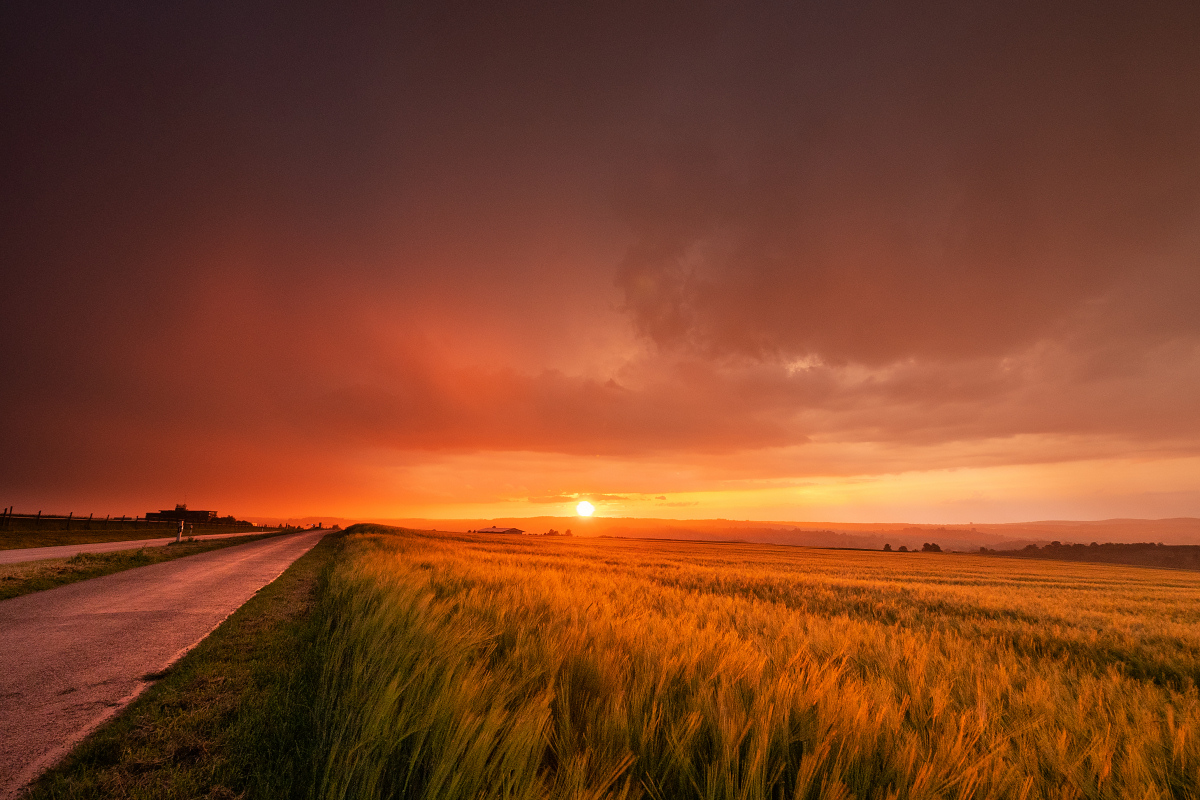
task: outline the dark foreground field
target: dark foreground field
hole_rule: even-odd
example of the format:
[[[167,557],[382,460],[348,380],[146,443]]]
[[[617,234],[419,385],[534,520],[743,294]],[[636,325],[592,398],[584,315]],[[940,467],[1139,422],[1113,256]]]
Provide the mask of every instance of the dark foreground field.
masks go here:
[[[1200,798],[1200,575],[1146,569],[997,559],[810,550],[754,545],[419,534],[361,526],[297,563],[304,570],[327,558],[324,576],[298,595],[300,608],[233,641],[198,652],[125,717],[39,786],[37,797],[144,796],[523,798],[643,797],[648,798]]]

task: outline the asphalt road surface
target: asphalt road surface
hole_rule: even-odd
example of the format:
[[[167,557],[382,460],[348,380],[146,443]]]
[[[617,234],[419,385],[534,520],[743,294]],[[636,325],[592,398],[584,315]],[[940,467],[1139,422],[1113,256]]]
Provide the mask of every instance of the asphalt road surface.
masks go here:
[[[177,540],[175,536],[164,538],[86,543],[44,547],[0,550],[0,564],[7,564],[57,558],[67,558],[82,552],[98,553],[147,547],[164,546]],[[194,535],[195,540],[221,539],[243,536],[259,535],[265,531],[248,531],[239,533]]]
[[[83,737],[118,712],[150,684],[144,677],[165,669],[203,639],[227,617],[317,543],[329,531],[319,530],[280,536],[138,568],[0,602],[0,798],[11,797],[72,749]]]

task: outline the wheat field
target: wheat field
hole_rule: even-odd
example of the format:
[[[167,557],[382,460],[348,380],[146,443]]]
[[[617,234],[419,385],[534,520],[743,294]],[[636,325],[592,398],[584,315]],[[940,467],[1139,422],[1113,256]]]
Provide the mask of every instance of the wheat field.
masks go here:
[[[359,526],[332,570],[320,601],[312,657],[319,668],[311,698],[312,794],[322,798],[1195,798],[1200,797],[1200,575],[1188,572],[1008,560],[967,555],[828,551],[756,545],[433,534]]]

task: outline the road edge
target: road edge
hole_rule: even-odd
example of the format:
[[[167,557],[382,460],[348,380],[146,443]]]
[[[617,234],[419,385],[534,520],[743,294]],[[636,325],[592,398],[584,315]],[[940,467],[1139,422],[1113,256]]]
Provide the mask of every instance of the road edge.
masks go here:
[[[70,735],[58,746],[25,768],[5,786],[0,786],[0,800],[14,800],[23,796],[39,778],[56,766],[88,737],[121,713],[158,680],[141,679],[134,690],[111,706],[80,729]],[[274,582],[325,538],[326,533],[313,540],[311,545],[298,553],[290,562],[257,589],[240,605],[224,616],[201,636],[172,656],[163,667],[160,674],[169,670],[204,641],[257,595]],[[312,531],[301,531],[296,534],[307,533]]]

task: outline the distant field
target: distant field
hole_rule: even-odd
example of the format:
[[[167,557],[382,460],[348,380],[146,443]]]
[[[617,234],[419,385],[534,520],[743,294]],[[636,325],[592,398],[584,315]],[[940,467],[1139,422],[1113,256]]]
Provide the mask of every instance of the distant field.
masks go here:
[[[319,676],[308,735],[317,797],[807,797],[918,798],[1200,797],[1200,577],[1189,573],[964,556],[839,552],[750,545],[397,533],[359,525],[330,577],[317,618],[324,620],[311,652]]]

